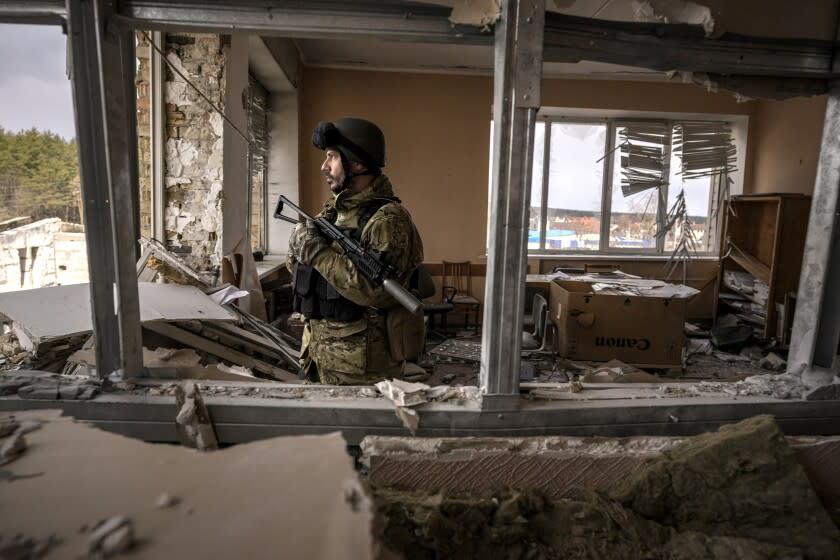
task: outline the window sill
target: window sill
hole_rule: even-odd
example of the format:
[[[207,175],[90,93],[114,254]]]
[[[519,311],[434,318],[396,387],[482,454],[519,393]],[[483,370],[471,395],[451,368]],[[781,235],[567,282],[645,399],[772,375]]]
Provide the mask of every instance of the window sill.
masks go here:
[[[615,261],[641,261],[666,262],[670,260],[670,255],[620,254],[607,254],[603,253],[587,254],[553,253],[537,254],[527,254],[527,259],[548,260],[590,261],[592,260]],[[705,261],[715,261],[719,260],[719,256],[712,254],[696,255],[690,260]]]

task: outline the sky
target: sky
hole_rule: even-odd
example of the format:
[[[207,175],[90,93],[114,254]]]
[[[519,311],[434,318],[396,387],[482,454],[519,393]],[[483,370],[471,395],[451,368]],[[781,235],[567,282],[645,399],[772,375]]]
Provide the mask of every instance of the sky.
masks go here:
[[[66,73],[66,38],[62,33],[60,26],[39,26],[16,24],[0,24],[0,127],[15,132],[34,127],[40,130],[49,130],[69,140],[75,136],[75,129],[71,89]]]

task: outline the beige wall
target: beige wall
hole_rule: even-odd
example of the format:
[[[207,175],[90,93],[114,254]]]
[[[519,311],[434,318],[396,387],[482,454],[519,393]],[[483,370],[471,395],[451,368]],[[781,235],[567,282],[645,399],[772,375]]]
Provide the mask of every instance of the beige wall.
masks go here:
[[[807,98],[795,98],[783,101],[757,101],[755,124],[755,134],[751,135],[754,157],[753,179],[750,191],[759,193],[790,192],[809,194],[813,192],[826,104],[826,95]]]
[[[391,177],[397,194],[413,215],[424,241],[427,262],[438,263],[442,260],[467,260],[482,264],[485,250],[492,82],[490,77],[374,72],[304,68],[300,92],[300,188],[303,207],[316,212],[329,193],[320,174],[321,153],[311,146],[311,132],[317,122],[353,115],[377,121],[385,133],[388,145],[386,173]],[[750,116],[744,192],[792,191],[808,193],[812,191],[826,99],[820,98],[737,103],[731,93],[710,93],[694,85],[642,82],[616,82],[556,79],[543,81],[543,106],[744,115]],[[710,316],[714,298],[706,294],[692,305],[692,316]],[[702,287],[710,273],[703,264],[689,283]],[[484,278],[478,278],[474,285],[477,297],[483,297]]]
[[[423,237],[427,261],[468,260],[475,262],[485,253],[492,82],[490,77],[374,72],[304,68],[300,99],[300,184],[303,207],[315,211],[329,193],[319,172],[321,153],[311,146],[311,132],[318,121],[350,116],[368,118],[378,123],[385,133],[388,147],[386,172],[392,180],[396,191],[413,215]],[[578,80],[545,80],[543,88],[543,106],[753,115],[755,103],[737,103],[731,94],[711,94],[696,86],[679,84],[590,81]]]

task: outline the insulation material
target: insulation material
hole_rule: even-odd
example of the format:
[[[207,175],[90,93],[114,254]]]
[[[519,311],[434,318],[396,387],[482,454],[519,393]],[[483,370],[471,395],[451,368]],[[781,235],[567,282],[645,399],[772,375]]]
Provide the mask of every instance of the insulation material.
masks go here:
[[[707,36],[713,36],[715,29],[715,21],[708,7],[690,1],[676,0],[633,0],[632,5],[635,22],[645,22],[698,25],[702,27]]]
[[[501,6],[500,0],[455,0],[449,19],[453,24],[461,24],[488,27],[498,21],[501,16]]]
[[[622,175],[621,188],[625,198],[649,189],[661,187],[667,180],[665,176],[665,152],[664,148],[670,139],[670,128],[666,122],[661,121],[629,123],[620,130],[621,147],[621,171]]]
[[[681,172],[684,179],[690,179],[704,177],[709,177],[723,173],[730,174],[736,170],[736,149],[731,134],[730,124],[722,121],[682,121],[675,124],[674,149],[681,161]]]

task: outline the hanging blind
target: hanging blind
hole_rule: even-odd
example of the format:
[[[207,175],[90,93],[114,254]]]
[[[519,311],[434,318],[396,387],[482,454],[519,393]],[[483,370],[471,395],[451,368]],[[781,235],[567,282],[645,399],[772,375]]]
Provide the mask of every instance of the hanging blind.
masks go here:
[[[728,123],[720,121],[682,121],[675,124],[674,148],[681,161],[681,172],[684,179],[708,177],[724,173],[728,174],[736,170],[736,149],[731,134],[731,129]]]
[[[627,123],[620,131],[619,136],[621,143],[621,187],[624,198],[649,189],[661,187],[668,179],[664,175],[665,164],[664,160],[665,146],[670,139],[670,129],[665,121],[652,121]]]

